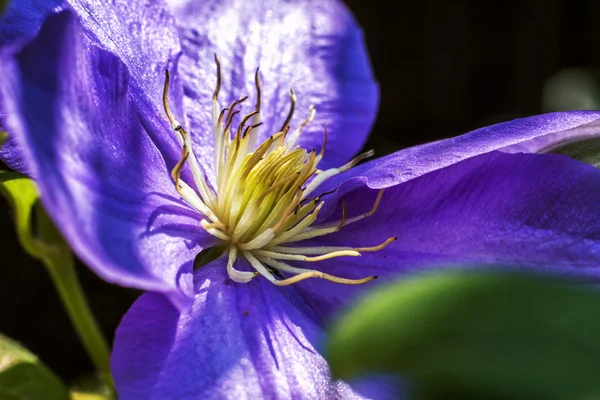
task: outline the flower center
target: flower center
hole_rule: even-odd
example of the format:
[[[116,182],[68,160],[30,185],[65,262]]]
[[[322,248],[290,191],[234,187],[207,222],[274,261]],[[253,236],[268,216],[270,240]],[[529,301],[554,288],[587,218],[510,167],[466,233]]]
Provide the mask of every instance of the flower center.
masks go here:
[[[168,103],[169,74],[167,70],[163,96],[165,111],[182,147],[182,156],[171,172],[177,189],[186,202],[204,216],[199,223],[207,232],[227,244],[229,257],[227,267],[229,277],[236,282],[246,283],[260,274],[276,285],[284,286],[309,278],[320,278],[344,284],[361,284],[377,278],[373,275],[362,279],[349,279],[333,276],[317,270],[292,266],[288,262],[316,262],[341,256],[359,256],[363,252],[379,251],[397,238],[392,237],[377,246],[356,248],[339,246],[302,246],[300,242],[337,232],[344,226],[367,218],[375,212],[383,194],[382,189],[369,213],[348,218],[344,201],[342,218],[338,221],[316,224],[317,217],[325,202],[321,199],[327,193],[311,197],[321,184],[329,178],[354,166],[363,159],[371,156],[372,152],[361,154],[342,167],[323,170],[316,168],[323,157],[327,142],[327,131],[325,126],[323,147],[318,155],[314,149],[309,152],[296,145],[302,129],[314,119],[316,109],[311,105],[307,119],[290,133],[290,122],[294,113],[296,98],[290,89],[290,111],[281,128],[260,144],[256,144],[260,124],[261,90],[258,68],[255,75],[257,98],[254,111],[242,118],[236,129],[233,125],[233,118],[240,112],[236,110],[248,97],[243,97],[221,110],[218,99],[221,80],[221,67],[216,55],[217,83],[213,96],[212,106],[216,181],[209,184],[194,153],[189,135],[171,113]],[[240,253],[257,272],[239,271],[233,266]],[[196,191],[181,179],[181,170],[186,164],[190,167]]]

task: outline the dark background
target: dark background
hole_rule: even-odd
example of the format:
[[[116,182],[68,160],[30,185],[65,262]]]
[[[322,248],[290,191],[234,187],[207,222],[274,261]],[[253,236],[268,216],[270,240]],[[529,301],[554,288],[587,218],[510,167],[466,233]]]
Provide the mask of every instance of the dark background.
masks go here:
[[[599,89],[593,73],[600,63],[600,1],[590,1],[451,2],[429,1],[406,3],[400,1],[346,0],[364,30],[375,73],[381,88],[381,104],[378,118],[367,146],[381,155],[416,144],[456,135],[495,122],[538,113],[555,108],[569,108],[571,103],[556,105],[557,101],[573,97],[569,88],[578,87],[584,92],[574,103],[590,106],[589,94]],[[20,341],[63,377],[71,381],[83,371],[92,371],[92,367],[72,328],[43,266],[25,254],[16,240],[8,205],[1,199],[0,231],[4,233],[1,247],[3,264],[0,282],[0,332]],[[106,334],[111,340],[119,320],[140,292],[106,284],[80,264],[78,272],[91,304]],[[549,100],[544,89],[549,79],[561,72],[553,82],[569,81],[565,90]],[[564,68],[580,68],[566,73]]]

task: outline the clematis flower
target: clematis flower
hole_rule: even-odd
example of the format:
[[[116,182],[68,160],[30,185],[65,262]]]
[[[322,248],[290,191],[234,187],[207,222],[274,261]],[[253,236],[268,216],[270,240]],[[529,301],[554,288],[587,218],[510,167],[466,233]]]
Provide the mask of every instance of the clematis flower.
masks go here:
[[[36,178],[44,206],[80,258],[102,277],[111,282],[147,290],[124,317],[116,337],[111,363],[120,399],[397,397],[397,386],[376,378],[353,384],[333,380],[318,347],[326,323],[346,303],[376,282],[429,268],[478,265],[517,267],[597,282],[600,257],[600,170],[560,155],[524,154],[549,149],[565,141],[598,134],[598,112],[573,112],[542,115],[491,126],[452,139],[419,146],[358,165],[354,154],[361,148],[375,116],[378,96],[358,26],[340,2],[319,0],[241,2],[236,0],[171,2],[169,10],[158,1],[104,2],[72,1],[44,8],[22,35],[3,38],[0,61],[5,77],[0,83],[1,106],[11,141],[2,151],[2,160]],[[222,247],[224,255],[193,271],[193,260],[203,249]],[[25,9],[14,5],[13,16]]]

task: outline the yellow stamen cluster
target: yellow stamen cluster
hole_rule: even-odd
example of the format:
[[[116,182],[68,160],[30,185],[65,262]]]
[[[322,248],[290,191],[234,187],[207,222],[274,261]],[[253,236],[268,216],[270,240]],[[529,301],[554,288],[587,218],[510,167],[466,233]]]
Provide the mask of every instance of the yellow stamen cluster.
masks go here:
[[[221,66],[215,55],[217,70],[217,86],[213,95],[213,121],[216,181],[209,184],[193,152],[192,143],[188,134],[172,115],[168,105],[169,72],[167,70],[163,98],[165,111],[182,147],[182,157],[171,171],[176,187],[183,199],[205,217],[199,222],[207,232],[228,244],[228,275],[234,281],[244,283],[260,274],[276,285],[284,286],[309,278],[320,278],[344,284],[361,284],[376,278],[372,276],[361,279],[347,279],[333,276],[317,270],[294,267],[283,261],[316,262],[341,256],[359,256],[363,252],[379,251],[397,238],[392,237],[377,246],[357,248],[337,246],[302,247],[288,245],[337,232],[344,226],[368,217],[376,211],[383,193],[381,189],[373,207],[368,213],[348,218],[344,202],[342,220],[316,225],[318,215],[324,204],[321,197],[308,197],[327,179],[350,168],[373,153],[364,153],[341,167],[322,171],[316,168],[326,149],[327,135],[325,128],[323,147],[318,155],[315,150],[309,152],[297,146],[296,142],[303,128],[313,120],[316,109],[311,105],[307,119],[291,133],[289,124],[293,116],[296,99],[294,93],[290,90],[290,111],[280,130],[256,146],[260,123],[261,89],[258,69],[255,75],[257,98],[254,111],[242,118],[237,128],[232,127],[237,108],[248,99],[244,96],[221,111],[218,100],[221,78]],[[240,253],[257,272],[235,270],[234,264]],[[196,191],[181,179],[181,170],[187,163],[190,167]],[[287,275],[292,277],[277,279],[274,270]]]

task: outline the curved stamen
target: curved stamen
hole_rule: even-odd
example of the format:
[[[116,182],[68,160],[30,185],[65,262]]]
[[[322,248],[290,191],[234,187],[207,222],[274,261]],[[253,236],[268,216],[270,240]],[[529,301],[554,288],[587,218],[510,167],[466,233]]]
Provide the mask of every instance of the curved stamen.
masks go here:
[[[357,247],[357,248],[341,246],[326,246],[304,247],[289,247],[279,246],[267,247],[268,250],[280,253],[303,255],[315,255],[331,253],[336,251],[351,250],[361,253],[368,252],[376,252],[381,250],[391,243],[398,239],[395,237],[390,237],[380,244],[376,246],[366,247]]]
[[[260,274],[270,281],[270,282],[275,283],[276,280],[272,273],[270,273],[266,267],[255,257],[251,251],[245,251],[241,251],[245,257],[255,270]]]
[[[165,70],[165,81],[163,89],[163,106],[168,119],[171,124],[173,131],[180,125],[175,119],[172,113],[171,113],[168,101],[168,95],[170,80],[170,74],[168,70]]]
[[[230,237],[225,234],[219,230],[211,226],[213,225],[204,219],[203,218],[200,222],[201,227],[204,229],[210,234],[220,239],[225,241],[229,241]]]
[[[311,104],[309,107],[309,113],[306,119],[302,122],[300,126],[295,129],[286,139],[286,144],[291,147],[294,146],[299,137],[302,130],[314,119],[316,112],[315,106]]]
[[[297,235],[309,226],[316,221],[319,212],[322,208],[325,202],[321,202],[314,210],[313,212],[308,215],[292,228],[282,233],[275,238],[270,244],[273,245],[290,241],[289,239]]]
[[[165,82],[163,90],[163,104],[164,108],[173,130],[177,132],[180,136],[180,143],[182,146],[182,157],[180,161],[173,170],[178,169],[180,174],[182,167],[191,152],[193,155],[192,144],[187,133],[171,113],[168,101],[168,97],[170,78],[170,74],[167,69],[165,72]],[[189,159],[190,163],[190,168],[197,187],[201,193],[203,200],[208,206],[212,206],[214,195],[208,185],[204,177],[204,173],[201,169],[195,156]]]
[[[238,244],[239,248],[243,250],[251,250],[263,248],[265,246],[272,240],[275,235],[274,231],[271,229],[267,229],[259,235],[253,239],[245,243]]]
[[[372,216],[377,210],[381,202],[382,197],[385,189],[380,189],[378,193],[377,197],[370,211],[364,214],[356,216],[351,218],[347,218],[344,225],[347,226],[351,224]],[[339,225],[340,221],[332,221],[334,222],[325,223],[307,230],[307,231],[326,228],[334,227]]]
[[[377,210],[378,209],[381,202],[382,197],[384,193],[385,189],[380,189],[377,196],[375,201],[370,211],[364,214],[354,217],[350,218],[346,220],[346,225],[349,225],[359,221],[363,219],[371,217]]]
[[[366,283],[378,278],[376,276],[372,276],[360,279],[352,279],[342,278],[327,274],[319,271],[313,270],[309,270],[309,271],[296,275],[290,278],[273,282],[276,286],[285,286],[297,283],[303,280],[314,278],[319,278],[327,280],[333,282],[341,284],[352,285],[357,285]]]
[[[273,282],[278,286],[285,286],[299,282],[311,278],[318,278],[327,280],[336,283],[353,285],[362,284],[377,279],[377,276],[373,276],[357,279],[351,279],[339,277],[321,272],[321,271],[293,267],[283,262],[267,258],[259,258],[262,262],[275,268],[281,271],[292,273],[298,275],[285,279]]]
[[[237,254],[237,249],[235,246],[231,246],[229,252],[227,267],[227,271],[230,278],[234,281],[240,283],[247,283],[258,275],[258,273],[242,271],[240,271],[234,268],[234,264],[236,260]]]
[[[342,216],[341,220],[336,222],[337,225],[330,226],[326,227],[320,226],[314,227],[312,228],[308,227],[301,232],[284,240],[278,243],[287,243],[300,241],[327,235],[332,233],[337,232],[342,229],[342,228],[346,223],[347,212],[345,200],[342,200]]]
[[[204,215],[214,221],[218,221],[218,219],[209,206],[205,204],[187,184],[180,179],[182,168],[190,154],[185,144],[182,148],[182,156],[171,172],[172,177],[175,182],[176,189],[185,201]]]
[[[194,156],[190,158],[186,157],[189,163],[193,178],[197,188],[205,202],[209,206],[214,206],[214,200],[216,196],[206,181],[204,172],[202,171],[198,162],[197,158]],[[188,154],[194,154],[193,152],[192,143],[186,131],[181,126],[177,131],[179,132],[183,140],[184,145],[188,150]]]
[[[318,256],[310,257],[302,255],[294,254],[283,253],[279,253],[267,250],[257,250],[254,252],[258,255],[274,259],[285,260],[290,260],[310,262],[315,262],[322,261],[333,258],[348,256],[357,257],[361,255],[359,252],[352,250],[345,250],[335,251]]]
[[[317,157],[317,163],[321,161],[323,157],[324,156],[328,141],[328,136],[327,123],[324,123],[324,139],[323,144],[320,151],[318,156]]]

